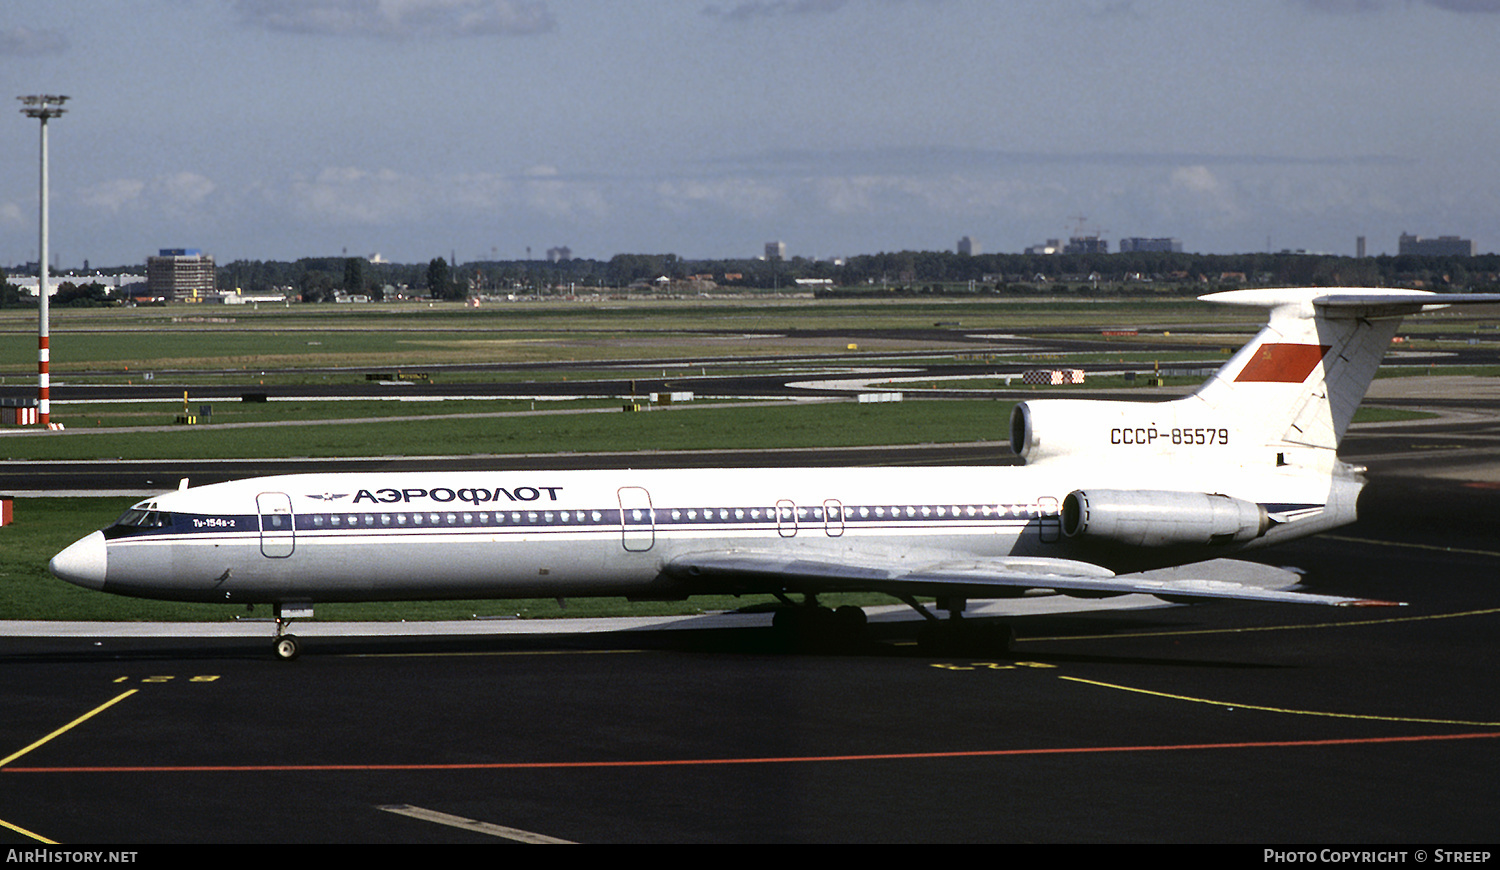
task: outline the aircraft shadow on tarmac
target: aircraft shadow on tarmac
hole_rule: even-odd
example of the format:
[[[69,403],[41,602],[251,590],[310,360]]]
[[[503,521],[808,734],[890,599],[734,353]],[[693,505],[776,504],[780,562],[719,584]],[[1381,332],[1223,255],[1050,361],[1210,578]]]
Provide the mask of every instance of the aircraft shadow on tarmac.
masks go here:
[[[961,661],[1127,664],[1131,665],[1218,668],[1257,668],[1278,667],[1261,662],[1196,657],[1189,648],[1169,658],[1109,652],[1109,635],[1182,630],[1184,621],[1142,619],[1139,613],[1118,617],[1098,613],[1085,617],[1062,615],[966,619],[970,626],[994,628],[1007,625],[1016,635],[1010,644],[981,642],[961,648],[928,649],[918,643],[919,622],[872,623],[863,638],[838,641],[790,639],[767,627],[626,631],[572,635],[487,635],[398,637],[309,637],[307,659],[343,657],[394,658],[496,656],[557,653],[645,651],[689,655],[851,657]],[[262,637],[171,638],[19,638],[0,662],[59,662],[259,660],[270,666],[288,667],[268,656]],[[1088,652],[1061,652],[1054,647],[1076,637],[1087,638]],[[1036,649],[1027,638],[1043,639],[1055,649]],[[988,632],[980,638],[1000,638],[1004,634]]]

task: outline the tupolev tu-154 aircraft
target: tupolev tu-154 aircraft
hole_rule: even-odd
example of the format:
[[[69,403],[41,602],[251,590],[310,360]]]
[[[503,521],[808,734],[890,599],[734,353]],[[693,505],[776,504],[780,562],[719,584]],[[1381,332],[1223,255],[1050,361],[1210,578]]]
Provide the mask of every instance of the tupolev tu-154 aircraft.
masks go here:
[[[1010,417],[1010,443],[1025,465],[984,467],[526,471],[296,474],[184,488],[143,500],[110,526],[80,539],[50,560],[58,578],[93,589],[144,598],[274,605],[276,656],[294,659],[301,647],[287,620],[311,615],[313,602],[591,596],[666,599],[712,593],[771,593],[785,603],[774,624],[797,633],[837,632],[864,625],[862,610],[819,608],[816,595],[844,591],[887,592],[918,610],[937,637],[963,637],[965,601],[1050,592],[1093,597],[1144,592],[1173,600],[1224,598],[1345,605],[1389,603],[1218,580],[1196,564],[1352,523],[1364,470],[1339,461],[1335,452],[1403,316],[1456,304],[1500,302],[1500,295],[1447,295],[1379,289],[1242,289],[1206,295],[1207,301],[1269,309],[1269,323],[1202,386],[1184,398],[1161,402],[1049,399],[1020,402]],[[933,597],[949,619],[937,618],[918,598]],[[1153,570],[1188,565],[1168,575]]]

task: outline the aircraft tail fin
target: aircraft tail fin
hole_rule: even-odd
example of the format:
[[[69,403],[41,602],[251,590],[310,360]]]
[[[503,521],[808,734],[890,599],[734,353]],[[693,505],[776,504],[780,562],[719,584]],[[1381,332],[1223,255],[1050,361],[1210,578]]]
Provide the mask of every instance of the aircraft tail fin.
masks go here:
[[[1420,291],[1353,288],[1291,288],[1224,291],[1201,297],[1204,301],[1267,308],[1269,320],[1256,336],[1190,396],[1164,403],[1044,400],[1019,404],[1011,419],[1011,446],[1029,464],[1065,456],[1115,461],[1118,457],[1101,446],[1129,448],[1132,458],[1147,461],[1172,461],[1201,457],[1204,446],[1241,456],[1310,448],[1327,452],[1317,466],[1331,461],[1404,316],[1458,304],[1500,304],[1500,294],[1438,294]]]
[[[1262,442],[1336,450],[1404,315],[1420,310],[1420,305],[1377,304],[1365,309],[1327,302],[1349,298],[1348,291],[1304,290],[1245,290],[1217,293],[1202,297],[1205,301],[1270,308],[1269,323],[1185,402],[1200,402],[1215,412],[1253,417]],[[1352,291],[1365,298],[1379,291]],[[1410,294],[1400,292],[1396,298],[1409,298]]]
[[[1226,291],[1201,297],[1204,301],[1269,308],[1269,321],[1259,334],[1190,397],[1219,412],[1254,415],[1268,444],[1337,449],[1404,316],[1453,304],[1500,302],[1500,296],[1441,294],[1418,291],[1354,288],[1302,288]]]

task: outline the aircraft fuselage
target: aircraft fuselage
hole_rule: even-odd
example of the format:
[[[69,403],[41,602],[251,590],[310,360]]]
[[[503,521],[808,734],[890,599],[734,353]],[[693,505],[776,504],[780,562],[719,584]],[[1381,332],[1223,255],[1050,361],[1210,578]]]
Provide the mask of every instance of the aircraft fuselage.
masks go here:
[[[1060,512],[1066,495],[1085,481],[1050,470],[1019,467],[941,467],[937,468],[848,468],[348,474],[293,475],[227,483],[166,493],[133,509],[116,524],[74,546],[99,553],[58,557],[78,582],[118,594],[196,601],[259,603],[605,595],[663,599],[707,592],[776,591],[785,587],[774,578],[694,579],[668,570],[674,559],[700,550],[744,550],[856,564],[866,560],[900,568],[944,556],[1082,559],[1124,570],[1142,566],[1138,549],[1110,555],[1113,548],[1062,534]],[[1297,503],[1320,511],[1296,525],[1298,533],[1312,533],[1353,519],[1352,492],[1330,510],[1328,481],[1307,478]],[[1287,501],[1289,475],[1274,476],[1258,485],[1246,474],[1241,498],[1256,502],[1261,488]],[[1092,487],[1111,480],[1122,487],[1148,488],[1152,482],[1096,469],[1085,476]],[[1289,527],[1250,541],[1199,546],[1211,558],[1290,533]],[[1163,562],[1180,562],[1192,554],[1177,546],[1158,552]]]

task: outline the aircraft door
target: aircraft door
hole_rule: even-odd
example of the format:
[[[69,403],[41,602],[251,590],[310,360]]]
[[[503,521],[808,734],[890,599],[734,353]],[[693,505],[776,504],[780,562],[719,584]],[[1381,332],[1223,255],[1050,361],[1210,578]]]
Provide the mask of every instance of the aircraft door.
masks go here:
[[[777,525],[778,534],[782,537],[792,537],[797,534],[798,524],[795,505],[792,501],[785,499],[778,500],[774,509]]]
[[[833,499],[828,499],[823,502],[823,512],[824,528],[827,535],[831,537],[840,537],[844,531],[844,509],[840,501]]]
[[[649,492],[642,487],[623,487],[618,490],[622,531],[622,543],[625,550],[633,552],[646,552],[654,546],[654,513]]]
[[[288,494],[267,492],[256,495],[257,512],[259,516],[261,551],[264,556],[270,558],[285,558],[291,555],[295,547],[295,520]]]

